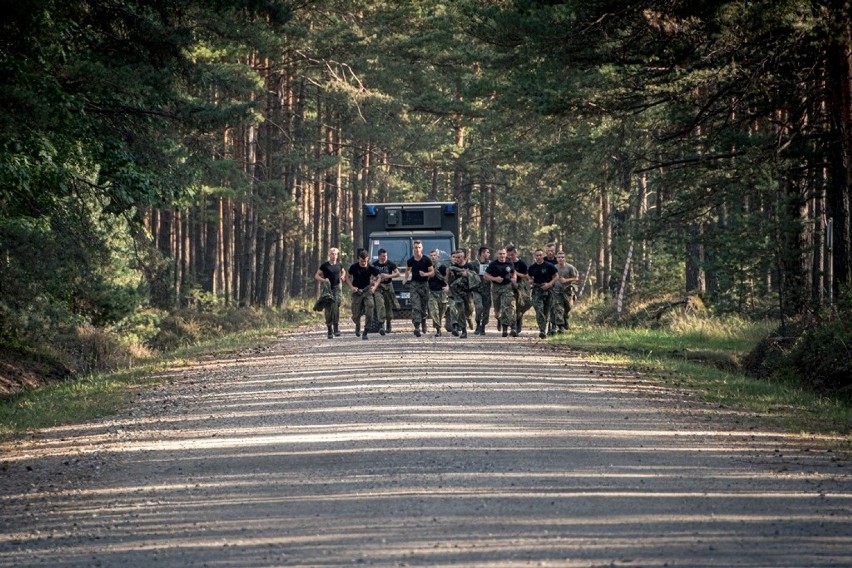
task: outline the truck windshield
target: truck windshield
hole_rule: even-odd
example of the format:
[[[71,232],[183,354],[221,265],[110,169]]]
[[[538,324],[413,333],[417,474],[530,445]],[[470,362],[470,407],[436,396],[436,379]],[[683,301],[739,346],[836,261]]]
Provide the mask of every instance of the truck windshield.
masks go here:
[[[383,247],[388,253],[388,259],[396,264],[403,273],[407,265],[407,261],[412,255],[412,243],[414,239],[407,237],[379,237],[371,239],[370,247],[371,259],[375,261],[378,257],[378,250]],[[451,255],[451,237],[421,237],[424,255],[428,256],[430,251],[437,249],[440,263],[449,264]]]
[[[435,238],[422,238],[424,254],[427,255],[433,250],[437,249],[439,261],[444,264],[449,264],[451,257],[451,243],[449,238],[445,237],[437,237]]]

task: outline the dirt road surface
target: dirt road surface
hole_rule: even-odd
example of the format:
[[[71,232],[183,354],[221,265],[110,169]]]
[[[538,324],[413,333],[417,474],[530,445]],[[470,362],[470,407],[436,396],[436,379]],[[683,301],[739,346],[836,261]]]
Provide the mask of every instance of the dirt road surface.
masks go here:
[[[285,334],[275,346],[204,361],[178,372],[159,387],[139,393],[134,407],[117,417],[80,426],[56,428],[2,447],[0,470],[0,566],[438,566],[852,566],[852,470],[848,463],[812,440],[761,429],[754,422],[725,409],[708,407],[643,378],[616,372],[534,338],[415,337],[401,332],[359,340],[350,332],[332,341],[316,330]]]

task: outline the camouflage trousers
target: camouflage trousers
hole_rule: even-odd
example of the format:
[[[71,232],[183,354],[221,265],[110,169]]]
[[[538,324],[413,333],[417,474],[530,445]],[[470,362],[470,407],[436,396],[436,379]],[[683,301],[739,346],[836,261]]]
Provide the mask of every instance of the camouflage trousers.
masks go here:
[[[379,322],[389,321],[393,319],[394,309],[399,309],[399,304],[396,298],[392,284],[380,284],[375,294],[375,300],[376,316]]]
[[[530,286],[529,282],[519,280],[515,289],[515,303],[516,317],[519,318],[532,307]]]
[[[532,305],[535,311],[536,321],[540,332],[547,332],[548,321],[552,312],[551,308],[553,296],[551,289],[546,290],[538,286],[532,287],[531,299]]]
[[[427,319],[429,294],[428,282],[424,281],[421,282],[413,281],[410,284],[410,300],[412,311],[412,321],[416,326]]]
[[[341,291],[340,286],[331,287],[331,292],[335,301],[324,308],[324,313],[326,325],[339,325],[339,315],[341,300]]]
[[[374,302],[373,293],[367,288],[352,294],[352,302],[351,306],[352,312],[352,319],[356,326],[359,325],[361,315],[365,316],[365,330],[371,327],[374,309]]]
[[[569,317],[576,299],[575,291],[573,286],[556,285],[553,292],[552,321],[553,326],[558,326],[567,327]]]
[[[451,324],[458,325],[460,330],[465,330],[469,328],[469,317],[472,313],[472,309],[475,304],[472,293],[468,292],[467,294],[454,294],[450,301],[452,308]]]
[[[511,285],[500,285],[496,286],[492,286],[492,296],[496,314],[500,323],[506,327],[514,327],[516,323],[515,304],[515,296],[514,291]]]
[[[481,284],[479,289],[472,292],[474,304],[476,322],[484,326],[489,322],[489,313],[491,310],[492,299],[491,292],[491,284],[486,282],[487,286],[485,287]]]
[[[443,324],[443,320],[448,307],[448,298],[446,293],[442,290],[430,290],[428,304],[429,313],[432,319],[434,327],[438,330]]]

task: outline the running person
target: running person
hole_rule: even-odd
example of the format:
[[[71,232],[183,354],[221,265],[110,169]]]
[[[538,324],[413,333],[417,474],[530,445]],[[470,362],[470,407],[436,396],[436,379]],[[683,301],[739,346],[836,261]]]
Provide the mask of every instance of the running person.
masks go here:
[[[330,248],[328,254],[328,260],[322,263],[315,274],[315,281],[328,284],[334,299],[334,302],[324,308],[325,321],[328,329],[328,338],[340,336],[339,325],[339,313],[341,301],[341,282],[346,279],[346,271],[338,260],[339,256],[339,249],[335,248]]]
[[[480,335],[485,335],[485,327],[489,320],[489,314],[491,310],[492,298],[491,283],[485,280],[483,276],[488,266],[490,259],[491,249],[486,246],[481,246],[478,251],[478,257],[469,262],[480,277],[480,283],[478,288],[472,291],[475,309],[475,314],[476,328],[473,334]]]
[[[428,308],[428,279],[434,275],[434,268],[430,259],[423,255],[423,246],[422,241],[417,240],[413,242],[413,256],[407,260],[407,267],[404,279],[405,283],[410,282],[410,298],[412,309],[412,321],[414,325],[414,334],[417,338],[421,336],[420,326],[425,320]]]
[[[429,257],[435,268],[435,274],[428,279],[429,295],[428,306],[435,330],[435,336],[441,336],[443,321],[448,305],[447,267],[439,262],[437,248],[429,253]]]
[[[536,321],[539,329],[539,337],[544,339],[547,335],[547,328],[550,318],[553,295],[553,289],[558,279],[558,271],[556,266],[544,260],[544,251],[537,248],[534,252],[534,263],[528,267],[528,272],[531,282],[531,298],[536,317]]]
[[[491,262],[485,272],[483,278],[491,283],[494,302],[499,314],[499,322],[502,332],[502,336],[506,337],[509,333],[510,327],[513,338],[517,336],[517,332],[514,327],[515,319],[515,301],[513,285],[517,283],[517,277],[512,263],[507,260],[507,254],[505,246],[496,250],[496,259]]]
[[[358,262],[351,265],[347,279],[352,295],[352,319],[355,324],[355,334],[365,340],[368,338],[368,331],[371,327],[374,310],[374,294],[380,282],[379,277],[380,273],[377,268],[368,262],[369,253],[363,249],[359,251]],[[360,318],[362,314],[366,320],[362,336],[361,334]]]
[[[375,295],[376,316],[378,320],[379,332],[382,336],[391,332],[394,311],[400,307],[393,287],[393,279],[399,277],[400,273],[398,267],[394,262],[389,260],[386,249],[380,248],[378,251],[378,258],[372,264],[379,270],[380,274],[379,278],[380,282]]]

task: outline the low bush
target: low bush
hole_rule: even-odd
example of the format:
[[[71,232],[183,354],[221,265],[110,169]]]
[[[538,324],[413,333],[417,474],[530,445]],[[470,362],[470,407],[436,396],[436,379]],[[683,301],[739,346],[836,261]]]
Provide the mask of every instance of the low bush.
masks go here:
[[[852,312],[843,317],[837,316],[809,327],[793,345],[787,357],[790,366],[794,368],[806,386],[818,392],[839,393],[852,393]]]
[[[852,393],[852,302],[845,296],[837,305],[819,314],[806,314],[794,319],[789,319],[766,337],[762,339],[745,359],[745,368],[751,375],[771,379],[792,380],[813,391],[832,395]]]
[[[0,394],[7,395],[23,390],[35,388],[55,381],[134,367],[141,361],[160,353],[166,353],[229,335],[251,330],[271,329],[307,319],[311,314],[302,302],[293,302],[292,306],[281,309],[259,308],[238,308],[206,304],[202,310],[198,306],[173,313],[147,308],[131,315],[110,327],[96,327],[88,324],[68,325],[40,338],[37,348],[6,349],[0,356]]]

